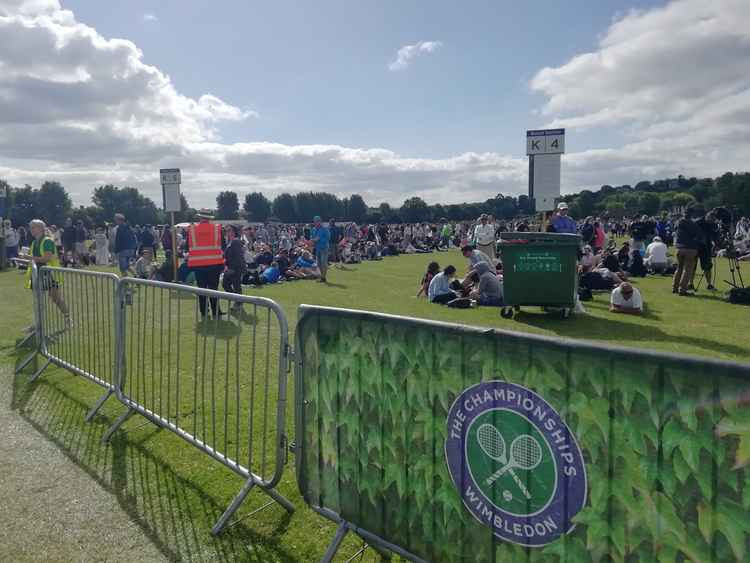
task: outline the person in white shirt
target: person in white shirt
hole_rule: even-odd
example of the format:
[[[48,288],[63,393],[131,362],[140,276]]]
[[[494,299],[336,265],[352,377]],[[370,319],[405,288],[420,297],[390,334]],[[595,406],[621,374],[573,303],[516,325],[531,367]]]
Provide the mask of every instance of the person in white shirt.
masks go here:
[[[634,287],[628,282],[623,282],[612,291],[610,303],[610,311],[613,312],[634,315],[640,315],[643,310],[643,301],[640,293],[638,289]]]
[[[491,260],[495,260],[496,254],[495,249],[496,245],[495,234],[495,226],[489,223],[487,214],[482,214],[480,218],[480,222],[475,228],[473,238],[478,250],[479,250],[488,256]]]
[[[652,242],[647,246],[646,250],[644,263],[653,273],[662,273],[669,268],[669,262],[667,254],[667,246],[659,236],[655,236]]]

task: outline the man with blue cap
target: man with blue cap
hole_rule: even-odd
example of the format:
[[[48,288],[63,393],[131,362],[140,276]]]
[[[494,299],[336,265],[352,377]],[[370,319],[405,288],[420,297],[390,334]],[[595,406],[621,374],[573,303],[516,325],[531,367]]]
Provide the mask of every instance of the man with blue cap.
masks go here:
[[[319,282],[326,283],[326,278],[328,263],[328,257],[330,238],[330,230],[322,224],[321,217],[316,215],[313,219],[314,227],[311,233],[311,239],[314,244],[315,255],[321,275]]]

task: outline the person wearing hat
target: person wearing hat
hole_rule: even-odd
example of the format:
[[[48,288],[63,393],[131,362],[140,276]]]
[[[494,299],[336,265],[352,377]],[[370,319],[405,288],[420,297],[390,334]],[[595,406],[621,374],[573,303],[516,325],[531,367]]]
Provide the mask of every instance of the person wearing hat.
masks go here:
[[[196,216],[199,220],[198,224],[190,224],[188,231],[188,254],[187,265],[195,274],[198,287],[214,290],[218,289],[220,276],[224,269],[224,261],[221,225],[209,223],[212,216],[211,211],[201,210]],[[211,297],[210,302],[212,312],[215,318],[223,314],[219,309],[218,299]],[[199,295],[199,305],[202,318],[206,318],[206,299],[205,295]]]
[[[557,207],[557,213],[552,216],[551,221],[553,227],[556,233],[566,233],[577,234],[577,226],[575,221],[568,216],[568,204],[565,202],[560,202]]]
[[[328,263],[328,256],[330,240],[330,230],[322,224],[320,215],[313,218],[314,227],[311,233],[311,239],[314,244],[315,256],[320,272],[320,277],[319,281],[323,283],[327,282],[326,278]]]
[[[495,229],[494,225],[489,223],[488,219],[488,215],[483,213],[480,217],[479,224],[476,225],[473,236],[476,248],[488,256],[492,260],[494,260],[496,256],[496,250]]]
[[[655,236],[646,249],[644,262],[651,272],[656,273],[662,273],[666,271],[669,266],[667,254],[667,245],[665,244],[660,236]]]

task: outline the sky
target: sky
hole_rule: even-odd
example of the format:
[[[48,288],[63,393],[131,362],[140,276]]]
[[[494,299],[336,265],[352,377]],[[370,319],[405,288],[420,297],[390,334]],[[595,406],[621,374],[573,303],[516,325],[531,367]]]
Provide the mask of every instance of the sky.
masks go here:
[[[362,195],[369,205],[398,204],[416,195],[431,203],[454,203],[527,193],[526,128],[566,127],[562,177],[563,192],[672,176],[709,176],[750,169],[750,0],[601,1],[575,0],[528,3],[514,1],[360,1],[274,2],[174,0],[117,2],[96,0],[0,0],[0,176],[15,186],[59,179],[78,204],[89,204],[93,187],[108,183],[136,186],[160,203],[159,168],[181,167],[184,193],[193,207],[213,206],[219,190],[261,191],[271,199],[280,193],[309,190]]]

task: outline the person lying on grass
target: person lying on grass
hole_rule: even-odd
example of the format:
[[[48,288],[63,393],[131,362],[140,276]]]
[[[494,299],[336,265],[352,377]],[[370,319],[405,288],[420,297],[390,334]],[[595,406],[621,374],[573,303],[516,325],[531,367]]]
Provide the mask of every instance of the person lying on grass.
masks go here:
[[[612,291],[610,311],[613,312],[634,315],[641,315],[643,308],[643,301],[640,293],[638,289],[633,287],[629,282],[623,282]]]

